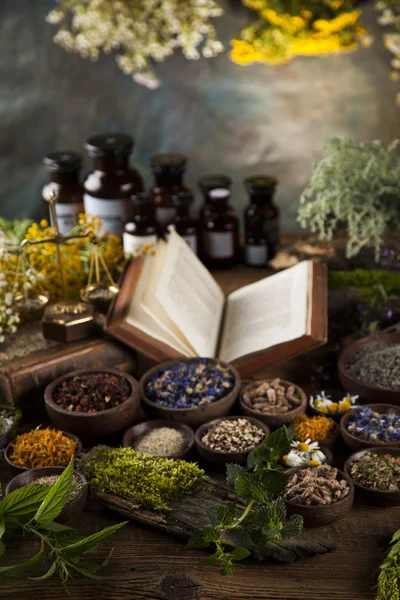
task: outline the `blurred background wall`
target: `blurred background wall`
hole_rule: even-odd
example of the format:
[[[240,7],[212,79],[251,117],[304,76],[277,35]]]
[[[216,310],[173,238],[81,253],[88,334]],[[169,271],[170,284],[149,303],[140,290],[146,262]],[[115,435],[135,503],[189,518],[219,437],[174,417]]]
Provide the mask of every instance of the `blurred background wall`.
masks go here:
[[[354,53],[326,57],[298,58],[289,65],[277,68],[258,65],[243,67],[233,64],[226,53],[215,59],[188,61],[178,54],[156,68],[163,85],[155,92],[139,86],[119,70],[112,56],[103,57],[95,63],[67,53],[51,41],[56,29],[45,22],[45,15],[56,5],[53,0],[0,0],[0,215],[9,218],[20,216],[41,217],[40,189],[47,178],[40,163],[44,154],[53,150],[70,149],[83,152],[82,144],[90,134],[103,131],[126,131],[134,136],[136,143],[133,159],[150,184],[148,161],[153,152],[178,151],[188,156],[187,182],[195,187],[198,177],[208,173],[227,173],[234,179],[233,203],[240,211],[246,201],[242,184],[244,178],[252,174],[274,174],[281,180],[277,198],[282,209],[283,229],[289,231],[297,230],[296,215],[299,196],[310,175],[312,163],[322,157],[324,140],[332,136],[350,136],[358,140],[382,139],[387,142],[399,135],[399,109],[395,105],[396,85],[388,79],[390,54],[383,49],[382,30],[377,24],[373,3],[366,3],[363,21],[376,42],[369,49],[361,48]],[[221,1],[226,14],[214,22],[228,49],[230,40],[244,25],[254,20],[238,1]]]

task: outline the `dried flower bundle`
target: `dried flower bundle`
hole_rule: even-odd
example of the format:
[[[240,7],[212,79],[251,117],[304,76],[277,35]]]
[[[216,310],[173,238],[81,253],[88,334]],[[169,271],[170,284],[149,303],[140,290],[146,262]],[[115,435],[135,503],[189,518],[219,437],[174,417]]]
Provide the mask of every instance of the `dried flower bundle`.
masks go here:
[[[46,21],[60,27],[53,40],[67,50],[79,53],[82,57],[96,60],[101,52],[110,53],[116,51],[118,64],[125,74],[132,74],[135,81],[150,88],[156,88],[159,82],[152,68],[152,61],[161,62],[180,48],[187,59],[198,59],[202,55],[207,58],[215,56],[224,49],[210,20],[221,15],[223,11],[214,0],[120,0],[111,2],[107,0],[59,0],[57,8],[49,13]]]

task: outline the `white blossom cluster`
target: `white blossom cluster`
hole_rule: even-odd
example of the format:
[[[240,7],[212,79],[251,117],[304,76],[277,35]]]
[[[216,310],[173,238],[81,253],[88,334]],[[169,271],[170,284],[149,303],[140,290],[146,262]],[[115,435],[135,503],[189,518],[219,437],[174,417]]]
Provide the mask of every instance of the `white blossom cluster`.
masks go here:
[[[4,343],[7,334],[14,333],[17,329],[20,319],[18,314],[13,306],[13,298],[9,283],[8,283],[5,272],[0,272],[0,344]],[[7,248],[4,232],[0,229],[0,259],[7,260],[10,258]]]
[[[213,0],[58,0],[59,6],[48,14],[46,21],[60,27],[53,40],[67,50],[79,53],[83,57],[97,60],[102,49],[105,53],[117,52],[117,62],[124,73],[131,74],[136,82],[151,88],[157,87],[159,82],[152,68],[152,61],[161,62],[180,48],[187,59],[198,59],[202,55],[207,58],[215,56],[223,50],[223,45],[217,38],[216,30],[209,20],[222,15],[222,8]]]
[[[390,62],[392,69],[390,76],[391,80],[398,83],[400,79],[400,0],[378,0],[375,5],[376,9],[380,13],[378,17],[378,23],[382,26],[387,27],[391,27],[392,32],[384,35],[384,45],[394,56]],[[396,98],[397,105],[400,106],[400,92],[398,92]]]

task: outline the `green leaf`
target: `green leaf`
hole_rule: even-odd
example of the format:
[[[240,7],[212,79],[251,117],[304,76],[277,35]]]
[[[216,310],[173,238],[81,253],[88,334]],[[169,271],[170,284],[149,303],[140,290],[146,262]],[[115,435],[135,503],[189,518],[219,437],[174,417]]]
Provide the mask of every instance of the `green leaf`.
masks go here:
[[[204,559],[202,560],[203,564],[213,566],[217,564],[222,554],[220,550],[217,550],[215,553]]]
[[[32,558],[25,562],[20,564],[8,567],[0,567],[0,586],[7,583],[27,570],[39,564],[45,560],[46,554],[44,550],[42,550],[32,557]]]
[[[243,565],[238,565],[230,563],[226,563],[223,568],[219,571],[220,575],[226,576],[227,575],[234,574],[237,568],[239,568]]]
[[[250,497],[250,487],[252,479],[252,475],[244,470],[236,479],[234,486],[235,492],[241,497]]]
[[[40,581],[45,580],[49,578],[55,573],[57,565],[57,561],[54,561],[47,572],[44,575],[36,577],[30,577],[29,579],[37,581]]]
[[[2,538],[5,532],[6,526],[5,528],[5,524],[4,522],[0,522],[0,539]]]
[[[74,532],[75,530],[71,527],[64,525],[61,524],[54,521],[51,521],[40,525],[40,529],[43,530],[52,532],[56,533],[67,532]]]
[[[271,454],[271,461],[277,463],[282,456],[289,453],[290,449],[290,444],[296,435],[295,431],[284,426],[272,432],[266,439],[264,443],[265,447],[269,449]]]
[[[6,496],[0,503],[0,513],[2,513],[5,521],[19,517],[24,517],[36,512],[41,503],[48,493],[48,486],[33,484],[32,484],[16,489]]]
[[[34,517],[34,520],[39,524],[48,523],[58,517],[65,505],[67,503],[73,489],[73,460],[69,464],[58,479],[55,484],[47,487],[48,491],[47,495],[43,500]]]
[[[284,526],[282,530],[282,537],[288,538],[300,535],[302,531],[303,527],[303,516],[296,514],[291,516],[289,520]]]
[[[68,568],[69,572],[73,571],[78,574],[91,579],[96,580],[101,580],[110,579],[110,577],[103,576],[99,576],[91,569],[86,567],[88,566],[75,563],[70,563],[66,560],[65,563]]]
[[[233,524],[236,513],[236,503],[232,502],[220,506],[217,512],[218,522],[220,529]]]
[[[74,543],[66,545],[59,549],[59,554],[64,557],[76,557],[94,550],[102,541],[116,532],[125,525],[127,524],[127,522],[123,522],[106,528]]]
[[[261,482],[257,480],[251,480],[250,485],[250,490],[251,498],[256,502],[262,504],[268,504],[270,500],[268,489]]]
[[[232,488],[234,488],[236,480],[239,476],[240,475],[245,472],[245,468],[241,466],[233,463],[226,465],[226,473],[227,473],[226,477],[227,485]]]
[[[244,559],[250,556],[251,552],[248,550],[244,548],[238,547],[239,548],[235,548],[231,553],[230,551],[230,556],[232,560],[239,561]]]
[[[393,536],[391,540],[391,544],[395,542],[400,539],[400,529],[396,531]]]
[[[282,471],[271,469],[271,470],[264,472],[262,476],[262,484],[269,493],[274,495],[278,495],[282,493],[285,489],[290,476]]]
[[[205,511],[208,517],[209,521],[212,526],[217,526],[219,523],[218,513],[219,507],[218,505],[209,505],[205,507]]]
[[[186,545],[187,548],[207,548],[210,544],[210,542],[206,540],[204,536],[202,531],[198,531],[194,533],[193,533]]]
[[[3,541],[1,539],[0,541],[0,556],[3,556],[5,552],[6,548],[6,547]]]

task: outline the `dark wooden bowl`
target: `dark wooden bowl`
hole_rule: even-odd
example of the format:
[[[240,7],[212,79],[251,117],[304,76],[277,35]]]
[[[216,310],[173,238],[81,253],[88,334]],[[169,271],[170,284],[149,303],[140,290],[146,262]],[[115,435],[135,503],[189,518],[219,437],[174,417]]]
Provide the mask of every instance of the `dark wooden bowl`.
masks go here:
[[[159,406],[150,400],[146,395],[145,391],[147,383],[150,379],[158,373],[167,369],[174,365],[191,361],[194,359],[180,359],[165,362],[151,369],[144,374],[140,381],[140,391],[144,409],[147,415],[154,419],[163,419],[177,421],[192,426],[198,426],[210,420],[227,415],[231,409],[239,393],[241,385],[241,379],[239,374],[235,368],[228,364],[214,359],[207,359],[213,364],[219,363],[225,367],[229,367],[234,376],[234,386],[232,390],[224,396],[210,404],[191,408],[171,408]]]
[[[338,480],[345,479],[349,486],[349,492],[347,496],[336,502],[329,505],[305,506],[287,500],[283,497],[287,511],[288,516],[295,514],[300,514],[304,520],[304,526],[307,528],[314,528],[328,525],[346,516],[352,507],[354,499],[354,486],[353,481],[349,474],[338,470]],[[286,471],[287,474],[292,474],[299,470],[297,467]]]
[[[347,447],[354,452],[358,450],[368,449],[379,446],[383,448],[392,447],[400,447],[400,441],[396,442],[388,442],[384,443],[370,442],[361,439],[348,432],[347,428],[347,424],[354,410],[357,409],[352,409],[343,415],[340,422],[340,428],[342,437]],[[369,404],[362,407],[369,407],[374,411],[382,414],[385,413],[390,409],[394,409],[399,411],[399,407],[391,404]]]
[[[364,383],[354,377],[346,370],[346,366],[351,358],[360,350],[370,346],[373,346],[384,343],[400,343],[400,333],[383,333],[360,339],[346,348],[339,357],[338,366],[338,374],[343,388],[352,394],[357,394],[365,402],[384,403],[389,404],[400,405],[400,390],[393,390]]]
[[[135,443],[145,434],[150,431],[158,429],[162,427],[168,427],[178,431],[185,437],[185,445],[182,451],[175,455],[168,456],[167,458],[180,459],[184,459],[189,455],[193,448],[195,443],[195,435],[192,429],[188,426],[182,423],[175,421],[168,421],[160,419],[159,420],[143,422],[128,429],[123,436],[122,445],[124,447],[130,447],[134,448]]]
[[[10,458],[12,449],[15,442],[15,439],[9,443],[4,452],[4,459],[7,464],[12,471],[16,473],[25,473],[32,470],[27,468],[21,467],[12,462]],[[75,456],[79,454],[82,450],[82,443],[78,437],[66,431],[61,431],[65,436],[75,441],[76,445],[76,451]],[[56,467],[42,467],[46,469],[50,468],[63,468],[68,465],[60,465]]]
[[[124,430],[131,425],[140,404],[140,394],[138,381],[131,376],[118,370],[97,368],[73,371],[58,378],[47,386],[44,393],[45,405],[49,418],[59,428],[73,433],[86,442],[91,442]],[[69,411],[58,406],[53,399],[54,390],[64,381],[78,375],[83,375],[89,373],[99,373],[99,372],[117,375],[126,379],[131,387],[131,395],[126,401],[115,407],[106,410],[93,413],[80,413]]]
[[[400,490],[388,491],[380,490],[367,487],[358,482],[353,480],[354,485],[357,496],[363,497],[369,504],[380,506],[386,506],[395,505],[400,503]],[[374,447],[367,449],[361,450],[352,454],[346,461],[344,465],[344,470],[351,478],[351,469],[354,462],[356,462],[366,454],[370,452],[376,454],[390,454],[396,457],[400,457],[400,448],[398,447],[384,446],[386,447]]]
[[[79,471],[74,471],[74,475],[82,483],[82,488],[74,499],[68,502],[63,509],[56,521],[62,523],[68,523],[76,519],[83,510],[86,504],[88,495],[86,478]],[[14,477],[8,484],[5,490],[5,495],[9,494],[13,491],[17,489],[33,483],[38,479],[44,476],[59,475],[64,471],[64,467],[45,467],[37,469],[28,470]]]
[[[276,429],[284,425],[290,424],[294,418],[306,412],[307,406],[307,395],[300,387],[293,383],[283,380],[279,381],[285,386],[294,386],[298,395],[301,400],[301,404],[288,412],[279,414],[270,414],[259,411],[252,408],[247,405],[243,398],[244,394],[255,387],[259,386],[262,382],[267,380],[255,381],[249,384],[242,389],[239,399],[240,405],[242,410],[245,415],[253,417],[267,424],[272,429]]]
[[[324,454],[326,458],[326,462],[324,464],[332,465],[333,461],[333,452],[328,448],[321,448],[320,446],[320,451]],[[294,467],[289,467],[281,458],[280,463],[280,464],[286,468],[286,470],[290,470],[294,468]],[[306,466],[302,467],[295,467],[297,468],[310,468]]]
[[[202,442],[202,439],[207,432],[220,422],[224,420],[235,420],[239,418],[245,418],[253,424],[260,428],[264,432],[266,438],[270,433],[270,429],[266,424],[259,420],[252,417],[245,417],[241,416],[234,416],[222,417],[209,421],[198,428],[195,435],[196,447],[201,457],[208,462],[212,463],[217,466],[222,466],[228,463],[245,464],[249,453],[256,448],[260,447],[265,442],[263,440],[251,450],[242,452],[223,452],[211,449]]]

